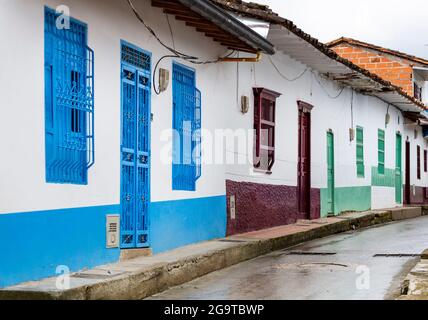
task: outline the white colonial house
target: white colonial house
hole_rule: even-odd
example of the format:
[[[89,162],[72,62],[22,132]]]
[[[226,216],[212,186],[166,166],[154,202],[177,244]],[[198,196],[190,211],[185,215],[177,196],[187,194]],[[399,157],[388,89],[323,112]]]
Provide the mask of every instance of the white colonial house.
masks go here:
[[[257,64],[240,63],[237,67],[230,67],[230,75],[239,79],[236,86],[238,106],[232,99],[227,110],[227,128],[254,130],[254,148],[243,149],[239,146],[225,149],[230,155],[250,159],[248,164],[236,161],[231,164],[226,163],[226,179],[228,202],[228,235],[296,222],[299,219],[310,219],[352,211],[388,208],[410,204],[421,204],[427,201],[427,145],[421,125],[427,122],[424,113],[425,105],[398,87],[370,72],[342,58],[312,37],[299,29],[291,22],[278,16],[265,6],[239,1],[214,0],[218,5],[229,11],[244,23],[256,29],[265,29],[267,39],[277,48],[274,56],[266,56]],[[241,96],[249,97],[251,109],[246,113],[241,112]]]

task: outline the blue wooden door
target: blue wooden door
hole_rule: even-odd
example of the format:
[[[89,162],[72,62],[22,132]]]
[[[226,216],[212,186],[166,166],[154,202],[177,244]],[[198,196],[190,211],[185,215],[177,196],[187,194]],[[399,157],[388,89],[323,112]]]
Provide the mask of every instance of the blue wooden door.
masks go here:
[[[149,54],[131,45],[122,43],[122,64],[121,73],[122,95],[122,108],[121,163],[121,248],[134,248],[149,247],[149,225],[150,185],[150,134],[151,116],[150,105],[151,67]]]

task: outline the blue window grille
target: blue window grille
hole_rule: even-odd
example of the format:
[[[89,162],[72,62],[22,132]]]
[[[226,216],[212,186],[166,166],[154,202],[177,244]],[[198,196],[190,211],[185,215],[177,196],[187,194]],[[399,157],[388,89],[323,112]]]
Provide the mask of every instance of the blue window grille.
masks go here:
[[[149,225],[150,185],[150,172],[151,154],[150,150],[151,114],[151,55],[144,51],[130,44],[122,42],[121,49],[121,80],[122,102],[121,165],[121,248],[140,248],[149,246]]]
[[[94,163],[94,96],[93,92],[94,84],[94,53],[87,45],[87,25],[70,18],[70,29],[57,28],[57,20],[59,16],[55,11],[49,8],[45,8],[45,136],[46,158],[46,182],[51,183],[88,184],[88,170]]]
[[[174,62],[173,67],[173,127],[174,131],[172,176],[173,190],[196,191],[196,182],[201,176],[201,118],[202,114],[201,107],[201,93],[196,87],[196,79],[194,70]]]

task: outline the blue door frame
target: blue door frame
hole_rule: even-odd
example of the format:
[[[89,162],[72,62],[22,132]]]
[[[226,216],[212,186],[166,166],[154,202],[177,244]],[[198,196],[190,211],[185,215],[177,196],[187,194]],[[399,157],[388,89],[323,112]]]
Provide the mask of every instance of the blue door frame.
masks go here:
[[[121,172],[121,248],[144,248],[150,246],[149,227],[150,195],[151,141],[151,54],[122,40],[121,45]]]

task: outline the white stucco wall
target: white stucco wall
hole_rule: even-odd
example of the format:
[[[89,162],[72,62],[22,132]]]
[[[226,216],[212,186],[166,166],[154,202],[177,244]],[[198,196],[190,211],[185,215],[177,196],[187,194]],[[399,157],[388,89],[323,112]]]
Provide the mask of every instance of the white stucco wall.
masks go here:
[[[1,67],[0,80],[3,110],[7,110],[7,115],[0,117],[0,147],[3,155],[0,168],[0,213],[10,213],[52,209],[116,204],[120,203],[120,41],[124,40],[151,52],[153,56],[153,64],[162,56],[168,53],[133,15],[125,1],[105,0],[86,1],[82,0],[31,0],[2,0],[0,14],[0,35],[4,40],[0,45],[0,53],[3,63]],[[62,185],[45,183],[44,92],[44,4],[54,9],[59,5],[69,5],[71,16],[88,24],[89,45],[95,52],[95,135],[96,164],[89,171],[89,186]],[[224,165],[202,166],[203,174],[197,185],[197,192],[172,192],[171,166],[160,161],[161,150],[169,143],[161,141],[163,130],[172,128],[172,84],[167,91],[157,97],[152,91],[152,110],[154,117],[152,124],[152,170],[151,189],[152,201],[158,201],[225,195]],[[203,127],[209,130],[221,127],[225,115],[219,111],[229,97],[223,89],[231,86],[227,81],[231,81],[219,65],[194,66],[188,63],[183,63],[196,69],[197,86],[202,91],[203,107]],[[206,60],[216,58],[227,50],[202,34],[170,17],[177,49]],[[171,35],[164,15],[160,9],[151,7],[150,1],[136,0],[135,4],[149,24],[155,29],[159,36],[172,46]],[[172,59],[165,59],[160,66],[172,71]]]
[[[0,34],[5,41],[0,42],[0,54],[4,63],[1,67],[0,78],[3,110],[7,110],[7,116],[0,117],[0,150],[3,150],[0,171],[0,214],[5,213],[115,204],[120,201],[120,40],[125,40],[152,53],[154,63],[162,56],[168,53],[135,18],[125,1],[101,0],[86,1],[82,0],[2,0],[0,14]],[[154,117],[152,124],[152,168],[151,191],[152,201],[160,201],[225,195],[225,179],[297,186],[298,124],[297,99],[315,105],[312,114],[312,187],[327,188],[326,149],[326,132],[330,129],[335,133],[336,187],[367,186],[371,183],[371,166],[377,166],[377,128],[383,128],[387,105],[376,98],[354,94],[353,124],[364,127],[366,175],[362,180],[356,176],[355,141],[349,142],[349,130],[351,126],[351,90],[346,88],[339,98],[331,99],[324,90],[334,96],[341,90],[337,85],[324,79],[318,80],[324,85],[323,90],[310,71],[296,81],[290,82],[280,76],[265,56],[260,63],[230,63],[199,65],[185,64],[196,69],[197,85],[202,92],[203,106],[203,128],[213,134],[216,129],[227,128],[253,130],[253,87],[264,87],[282,93],[277,103],[276,126],[276,161],[272,175],[254,174],[251,160],[242,165],[204,164],[196,192],[172,192],[171,165],[163,163],[161,156],[163,148],[171,144],[160,139],[172,125],[172,85],[158,97],[152,91],[152,110]],[[89,45],[95,52],[95,87],[96,165],[89,170],[89,186],[45,184],[44,96],[44,5],[54,8],[61,4],[69,5],[71,16],[88,24],[89,32]],[[225,54],[226,48],[170,17],[177,50],[209,60]],[[390,107],[391,121],[386,130],[386,168],[395,168],[395,134],[398,130],[403,133],[403,168],[406,136],[411,140],[411,157],[416,155],[416,143],[420,143],[423,167],[423,151],[427,146],[420,133],[415,141],[413,131],[404,127],[402,116],[398,125],[399,111]],[[136,0],[137,7],[147,21],[168,44],[173,45],[165,16],[160,9],[152,8],[149,1]],[[278,52],[272,59],[284,74],[293,79],[308,67]],[[373,207],[395,206],[393,188],[374,191]],[[412,158],[412,185],[425,186],[427,176],[424,172],[420,181],[416,179],[416,160]],[[250,111],[245,115],[240,112],[240,95],[250,96]],[[172,71],[172,60],[167,58],[159,66]],[[240,149],[226,146],[226,155],[240,154]],[[252,148],[247,148],[243,155],[252,160]]]
[[[250,96],[250,111],[244,115],[240,112],[239,104],[235,103],[228,111],[228,127],[241,127],[251,130],[253,126],[254,103],[252,86],[265,87],[283,94],[277,101],[276,114],[276,161],[271,175],[261,174],[254,171],[250,160],[246,165],[227,165],[226,176],[230,180],[280,185],[297,186],[298,136],[298,112],[297,101],[301,100],[313,105],[311,128],[311,147],[312,156],[311,171],[313,188],[327,188],[327,131],[331,129],[334,133],[335,155],[335,188],[366,186],[372,186],[372,167],[378,167],[378,129],[385,129],[385,168],[395,169],[396,132],[402,133],[402,157],[403,179],[405,166],[405,142],[408,136],[411,143],[411,185],[426,186],[427,174],[423,172],[423,150],[427,148],[426,141],[422,138],[421,127],[416,127],[418,134],[415,140],[413,126],[404,125],[403,113],[393,106],[388,107],[386,103],[374,97],[362,95],[354,91],[353,103],[351,108],[352,91],[348,87],[338,98],[332,99],[341,91],[337,84],[313,74],[309,71],[301,78],[292,82],[284,79],[274,68],[266,56],[257,65],[241,63],[239,67],[239,82],[238,97],[245,95]],[[283,74],[292,80],[308,67],[281,53],[277,53],[272,59]],[[364,178],[357,177],[356,154],[356,139],[350,142],[349,128],[364,127],[364,148],[365,174]],[[396,206],[395,199],[395,189],[390,187],[374,187],[372,189],[372,208],[384,208]],[[421,145],[421,157],[422,175],[420,181],[416,177],[416,144]],[[388,111],[390,115],[390,122],[385,126],[385,118]],[[248,149],[248,159],[252,159],[252,149]],[[322,83],[324,90],[319,84],[315,77]]]

